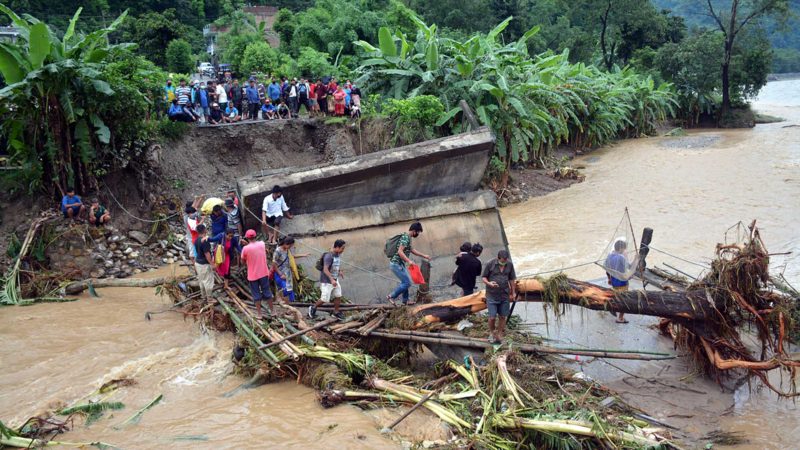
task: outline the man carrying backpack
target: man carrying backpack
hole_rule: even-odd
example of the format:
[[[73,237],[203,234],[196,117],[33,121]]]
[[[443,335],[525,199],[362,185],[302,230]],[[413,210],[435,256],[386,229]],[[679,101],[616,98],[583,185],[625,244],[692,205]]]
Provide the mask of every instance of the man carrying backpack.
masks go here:
[[[311,114],[310,113],[309,98],[309,87],[305,79],[301,79],[301,80],[298,86],[298,100],[297,113],[299,113],[300,106],[305,106],[307,113]]]
[[[393,292],[387,296],[387,300],[392,303],[398,297],[402,294],[402,301],[403,305],[409,304],[409,289],[411,285],[411,279],[405,264],[412,265],[415,263],[407,257],[410,254],[416,255],[430,261],[430,256],[419,252],[413,249],[411,243],[411,238],[417,238],[423,231],[421,223],[415,221],[409,228],[408,233],[403,233],[389,239],[386,243],[384,252],[390,259],[390,268],[400,282]]]
[[[317,262],[316,268],[320,271],[320,286],[321,296],[319,301],[308,308],[308,317],[312,319],[316,318],[317,308],[324,303],[329,303],[332,296],[334,299],[334,311],[333,315],[341,320],[345,317],[340,311],[340,306],[342,294],[340,279],[343,278],[343,272],[341,268],[341,255],[345,248],[345,241],[341,239],[337,239],[329,252],[325,252]]]

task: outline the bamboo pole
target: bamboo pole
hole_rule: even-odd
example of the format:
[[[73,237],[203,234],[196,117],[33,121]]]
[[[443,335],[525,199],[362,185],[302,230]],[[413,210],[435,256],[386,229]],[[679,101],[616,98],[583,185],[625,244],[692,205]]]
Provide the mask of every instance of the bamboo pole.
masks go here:
[[[295,326],[285,319],[281,318],[280,321],[286,330],[292,333],[296,333],[299,331]],[[311,338],[304,334],[298,335],[304,343],[308,345],[315,346],[316,342]]]
[[[265,349],[275,345],[277,345],[292,338],[303,335],[311,331],[317,330],[340,320],[337,318],[329,318],[329,319],[322,321],[311,327],[304,330],[298,331],[289,335],[278,341],[264,344],[258,348]]]
[[[564,354],[613,359],[644,360],[665,360],[677,358],[673,355],[658,355],[640,354],[636,352],[623,353],[617,350],[610,352],[599,350],[566,350],[550,347],[527,344],[511,343],[510,346],[524,353],[557,354]],[[396,332],[390,332],[375,330],[369,336],[429,344],[436,344],[479,349],[491,349],[493,345],[485,341],[469,338],[447,337],[438,337],[410,334],[406,331]]]
[[[420,407],[427,401],[431,399],[438,391],[438,389],[430,392],[422,398],[407,411],[404,413],[387,427],[383,428],[380,433],[390,433],[393,429],[395,427]]]
[[[264,351],[260,346],[264,344],[243,322],[224,300],[218,303],[222,305],[234,323],[247,340],[256,348],[256,350],[262,358],[275,367],[280,367],[280,362],[275,355]]]

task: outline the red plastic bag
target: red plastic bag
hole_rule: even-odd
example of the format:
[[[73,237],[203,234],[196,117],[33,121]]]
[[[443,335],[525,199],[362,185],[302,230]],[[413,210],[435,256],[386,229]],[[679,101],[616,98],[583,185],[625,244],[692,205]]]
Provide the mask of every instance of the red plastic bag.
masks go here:
[[[418,264],[411,264],[408,268],[409,275],[413,283],[418,284],[425,284],[425,280]]]

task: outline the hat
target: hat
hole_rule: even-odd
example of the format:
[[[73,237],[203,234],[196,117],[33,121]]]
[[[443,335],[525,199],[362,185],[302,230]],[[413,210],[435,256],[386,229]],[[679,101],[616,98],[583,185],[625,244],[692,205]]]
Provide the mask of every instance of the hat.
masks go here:
[[[224,203],[226,207],[230,206],[230,207],[234,206],[234,201],[232,199],[228,198],[227,198]]]
[[[256,235],[256,231],[252,229],[248,229],[245,234],[245,238],[250,239],[255,238],[257,234]]]
[[[249,81],[256,81],[256,78],[253,76],[252,75],[249,79]]]

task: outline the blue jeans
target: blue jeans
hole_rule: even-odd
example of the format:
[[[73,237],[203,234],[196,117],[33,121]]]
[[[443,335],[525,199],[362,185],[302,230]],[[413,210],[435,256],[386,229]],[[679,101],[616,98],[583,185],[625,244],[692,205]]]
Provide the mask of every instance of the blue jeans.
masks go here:
[[[402,294],[402,301],[404,305],[409,301],[409,289],[411,285],[411,279],[405,266],[394,263],[390,263],[390,268],[393,273],[400,281],[400,283],[389,296],[394,299]]]

